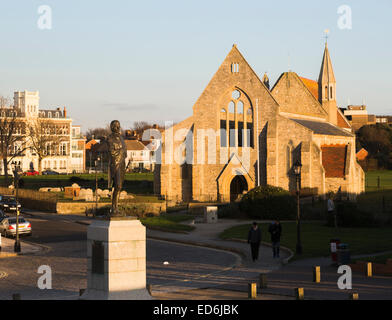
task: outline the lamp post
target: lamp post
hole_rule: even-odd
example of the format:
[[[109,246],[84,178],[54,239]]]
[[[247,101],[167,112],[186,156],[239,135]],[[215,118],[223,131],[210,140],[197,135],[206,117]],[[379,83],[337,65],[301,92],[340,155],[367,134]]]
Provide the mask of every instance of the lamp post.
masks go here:
[[[100,157],[98,157],[95,161],[95,181],[96,179],[95,197],[96,204],[95,208],[95,212],[94,216],[96,215],[98,208],[98,191],[97,193],[98,187],[98,179],[97,172],[98,162],[100,161]]]
[[[300,225],[301,220],[300,217],[300,198],[301,178],[301,172],[302,166],[301,161],[297,160],[293,168],[294,168],[294,172],[296,179],[296,185],[297,189],[296,193],[297,197],[297,238],[296,253],[300,255],[302,252],[301,236],[300,233],[301,232]]]
[[[17,253],[21,251],[20,241],[19,240],[19,215],[18,196],[19,180],[18,167],[15,161],[13,161],[12,164],[13,171],[14,177],[15,198],[16,200],[16,235],[14,247],[14,252],[16,252]]]

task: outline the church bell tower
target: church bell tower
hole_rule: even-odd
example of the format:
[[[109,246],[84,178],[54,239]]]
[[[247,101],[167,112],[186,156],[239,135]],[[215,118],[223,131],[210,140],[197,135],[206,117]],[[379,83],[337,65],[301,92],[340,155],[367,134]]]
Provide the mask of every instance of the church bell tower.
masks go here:
[[[327,42],[326,41],[325,48],[321,68],[318,81],[319,93],[319,101],[328,113],[328,121],[333,124],[337,126],[337,115],[336,90],[336,81],[328,48]]]

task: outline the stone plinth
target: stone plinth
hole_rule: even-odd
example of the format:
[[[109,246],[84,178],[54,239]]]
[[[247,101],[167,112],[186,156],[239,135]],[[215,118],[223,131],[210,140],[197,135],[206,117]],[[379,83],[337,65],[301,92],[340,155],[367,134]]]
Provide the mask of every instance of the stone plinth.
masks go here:
[[[218,214],[217,216],[218,208],[217,206],[206,206],[204,212],[204,222],[207,223],[217,223],[218,219]]]
[[[138,219],[115,218],[110,220],[94,220],[88,228],[87,233],[88,281],[87,289],[81,299],[92,300],[144,300],[151,299],[151,297],[146,289],[146,233],[145,228]]]

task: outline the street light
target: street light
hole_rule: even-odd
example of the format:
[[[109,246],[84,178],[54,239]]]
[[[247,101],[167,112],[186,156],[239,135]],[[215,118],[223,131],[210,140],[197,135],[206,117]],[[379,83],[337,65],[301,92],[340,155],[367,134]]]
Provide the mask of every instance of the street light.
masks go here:
[[[14,160],[12,163],[13,172],[14,176],[14,186],[16,193],[15,191],[16,205],[16,237],[14,247],[14,252],[18,253],[19,252],[21,251],[21,247],[19,239],[19,214],[18,197],[19,179],[18,168],[17,164]]]
[[[302,255],[302,248],[300,232],[300,221],[301,223],[300,214],[300,198],[301,178],[301,173],[302,165],[301,163],[298,159],[293,166],[294,172],[296,179],[296,185],[297,189],[296,193],[297,197],[297,238],[296,253],[300,255],[301,253]]]
[[[95,195],[96,204],[95,208],[95,212],[94,216],[96,215],[98,208],[98,191],[97,193],[98,187],[98,181],[97,170],[98,162],[100,161],[100,157],[98,157],[95,161],[95,178],[96,182]]]

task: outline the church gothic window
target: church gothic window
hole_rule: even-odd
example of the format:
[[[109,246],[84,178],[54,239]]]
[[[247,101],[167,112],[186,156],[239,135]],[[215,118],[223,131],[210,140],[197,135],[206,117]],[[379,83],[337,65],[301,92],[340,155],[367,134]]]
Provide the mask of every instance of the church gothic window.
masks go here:
[[[228,106],[229,113],[235,113],[235,103],[232,101],[231,100]]]
[[[231,93],[227,100],[227,113],[225,107],[221,108],[220,119],[220,147],[254,147],[253,128],[253,111],[249,101],[246,96],[247,95],[238,89],[234,89]]]
[[[240,100],[237,104],[237,113],[239,114],[243,114],[244,112],[244,103],[241,101]]]
[[[241,94],[238,90],[234,90],[232,93],[232,98],[236,100],[240,98]]]
[[[220,120],[220,136],[221,144],[220,142],[221,147],[227,147],[227,140],[226,129],[226,125],[227,121],[225,120]]]

